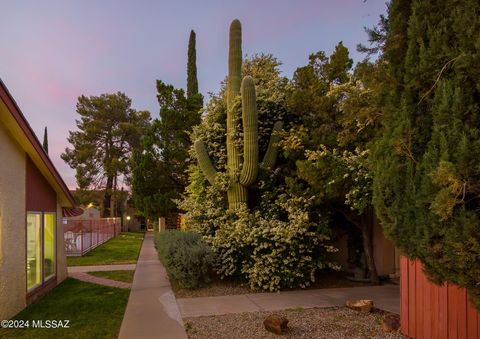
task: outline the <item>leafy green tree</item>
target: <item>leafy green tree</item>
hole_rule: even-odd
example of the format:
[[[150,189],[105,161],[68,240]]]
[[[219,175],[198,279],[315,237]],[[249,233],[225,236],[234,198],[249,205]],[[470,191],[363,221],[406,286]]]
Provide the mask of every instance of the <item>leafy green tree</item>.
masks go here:
[[[296,172],[288,180],[299,191],[304,191],[315,197],[316,208],[324,213],[330,214],[333,228],[347,223],[361,231],[363,249],[370,278],[373,283],[379,282],[373,254],[373,242],[374,212],[372,202],[372,177],[368,160],[369,142],[373,139],[379,118],[376,106],[377,97],[370,87],[373,82],[373,76],[377,74],[379,66],[366,62],[359,64],[354,72],[351,71],[352,63],[347,50],[340,41],[331,56],[327,58],[322,51],[310,56],[309,65],[300,68],[295,72],[293,80],[294,87],[289,101],[291,109],[298,114],[298,123],[293,125],[283,142],[284,151],[289,158],[296,159]]]
[[[45,127],[44,132],[43,141],[43,145],[42,143],[43,148],[48,155],[48,136],[47,127]]]
[[[201,115],[199,111],[190,111],[189,106],[189,101],[185,96],[183,89],[176,89],[170,85],[166,85],[161,80],[157,81],[158,99],[161,106],[160,119],[155,119],[148,129],[143,141],[142,148],[134,153],[133,162],[134,163],[132,185],[135,206],[147,217],[154,218],[165,216],[177,211],[174,199],[178,199],[187,184],[187,169],[190,161],[188,151],[191,144],[189,134],[194,126],[200,123]]]
[[[187,170],[191,161],[188,152],[191,145],[190,134],[193,128],[201,122],[201,112],[203,105],[203,97],[198,91],[198,84],[196,66],[195,33],[192,29],[189,40],[187,74],[187,96],[183,89],[178,89],[157,79],[157,98],[160,105],[160,118],[153,121],[146,133],[141,147],[133,156],[133,165],[132,189],[135,207],[141,211],[144,216],[155,219],[161,216],[166,216],[179,211],[174,200],[179,199],[188,182],[188,175]]]
[[[76,170],[76,179],[80,190],[95,190],[104,189],[103,210],[103,217],[113,216],[113,211],[110,211],[111,199],[118,186],[118,178],[122,179],[130,174],[130,157],[134,149],[139,146],[142,134],[150,120],[150,114],[145,111],[137,111],[131,108],[131,100],[123,93],[119,92],[115,94],[103,94],[99,96],[82,96],[78,98],[77,109],[80,119],[76,121],[78,130],[69,132],[68,140],[73,148],[66,148],[61,158]]]
[[[421,260],[430,279],[435,282],[449,281],[467,289],[474,302],[480,309],[480,168],[478,164],[480,153],[480,87],[479,83],[480,41],[478,33],[480,29],[480,4],[477,0],[447,1],[394,1],[389,6],[388,19],[384,24],[383,54],[382,58],[388,66],[386,77],[381,86],[387,89],[383,109],[385,129],[381,138],[376,144],[372,162],[375,166],[374,177],[374,201],[376,210],[384,225],[386,233],[407,256]]]

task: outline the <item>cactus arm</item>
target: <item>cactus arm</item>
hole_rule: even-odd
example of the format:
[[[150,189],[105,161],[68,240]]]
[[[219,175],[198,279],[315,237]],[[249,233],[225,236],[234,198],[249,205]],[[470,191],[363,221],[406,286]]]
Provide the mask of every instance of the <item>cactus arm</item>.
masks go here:
[[[210,159],[206,148],[204,144],[201,140],[197,140],[194,144],[195,151],[197,158],[198,163],[202,171],[207,179],[211,185],[214,185],[217,172],[214,167]]]
[[[257,178],[258,172],[259,153],[258,140],[258,114],[256,106],[256,99],[255,86],[253,78],[247,75],[243,80],[241,89],[242,95],[242,115],[244,135],[244,160],[242,170],[240,177],[240,184],[244,186],[249,186],[254,183]]]
[[[274,125],[272,131],[270,139],[267,150],[264,156],[262,163],[263,167],[274,169],[277,159],[278,149],[278,143],[280,139],[278,132],[280,132],[284,124],[280,121],[277,121]]]

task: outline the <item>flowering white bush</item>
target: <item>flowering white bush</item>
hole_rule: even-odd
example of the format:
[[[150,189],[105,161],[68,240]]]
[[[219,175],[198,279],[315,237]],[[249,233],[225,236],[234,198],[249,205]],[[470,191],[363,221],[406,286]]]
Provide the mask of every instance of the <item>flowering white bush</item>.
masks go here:
[[[276,212],[266,213],[258,211],[250,212],[245,206],[233,212],[223,209],[219,211],[218,207],[212,211],[199,211],[191,204],[187,216],[189,228],[203,234],[205,240],[211,247],[216,256],[214,266],[218,274],[222,277],[239,277],[247,282],[251,287],[271,291],[277,291],[282,288],[306,287],[315,281],[315,271],[326,267],[337,268],[334,264],[327,261],[325,257],[326,253],[337,251],[331,246],[327,245],[328,237],[328,227],[326,223],[314,223],[310,220],[308,210],[311,202],[304,197],[293,196],[283,193],[278,196],[276,202],[271,206],[273,210],[282,211],[283,216]],[[209,216],[209,220],[204,220],[205,214]],[[209,201],[207,205],[212,206]]]
[[[341,151],[336,148],[329,148],[324,145],[320,145],[319,150],[315,151],[307,150],[305,153],[307,160],[301,164],[301,172],[306,178],[314,176],[317,181],[321,175],[318,173],[318,169],[323,169],[323,173],[327,172],[329,179],[325,187],[325,191],[339,192],[343,186],[345,199],[345,205],[356,211],[360,214],[371,204],[373,175],[369,168],[368,159],[369,154],[368,150],[357,147],[352,151],[345,150]]]

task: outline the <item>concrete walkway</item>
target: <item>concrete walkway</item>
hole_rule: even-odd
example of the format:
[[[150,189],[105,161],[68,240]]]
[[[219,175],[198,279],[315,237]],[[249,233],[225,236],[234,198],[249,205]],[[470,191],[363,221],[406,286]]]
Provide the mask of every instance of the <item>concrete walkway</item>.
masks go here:
[[[372,299],[375,307],[392,313],[399,314],[400,303],[399,298],[399,286],[393,285],[379,286],[346,288],[303,290],[274,293],[262,293],[239,295],[210,297],[188,298],[176,299],[183,318],[192,317],[218,315],[236,313],[263,311],[275,311],[301,307],[304,308],[344,306],[347,299]]]
[[[182,319],[173,293],[164,268],[158,258],[153,241],[153,234],[149,232],[145,236],[137,264],[132,287],[129,299],[120,331],[119,338],[131,339],[132,338],[166,338],[173,339],[180,338],[184,339],[187,338]]]
[[[88,282],[107,286],[121,288],[131,288],[132,284],[130,283],[115,280],[94,276],[86,273],[80,272],[78,273],[69,274],[70,277],[86,282]]]
[[[135,270],[137,264],[123,264],[119,265],[101,265],[79,266],[71,266],[67,268],[68,272],[68,276],[83,281],[103,285],[112,287],[125,288],[131,288],[132,284],[130,283],[123,282],[95,276],[87,274],[87,272],[104,271],[127,270]]]
[[[66,269],[68,269],[68,273],[69,275],[77,273],[83,273],[95,271],[104,271],[125,270],[135,270],[136,266],[136,264],[120,264],[116,265],[102,265],[80,266],[70,266]]]

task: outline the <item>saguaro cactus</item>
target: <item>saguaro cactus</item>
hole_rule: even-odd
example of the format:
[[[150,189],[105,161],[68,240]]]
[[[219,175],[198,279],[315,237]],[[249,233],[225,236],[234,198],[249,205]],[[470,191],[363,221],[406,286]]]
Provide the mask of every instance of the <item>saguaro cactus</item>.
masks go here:
[[[241,82],[242,55],[241,40],[241,25],[239,20],[234,20],[231,24],[230,29],[229,52],[229,66],[227,88],[227,129],[226,133],[227,153],[227,173],[230,178],[230,183],[227,193],[230,210],[234,209],[247,202],[248,194],[248,187],[256,181],[259,168],[258,121],[255,86],[253,78],[249,76],[244,77]],[[198,162],[208,181],[213,185],[216,177],[217,172],[210,159],[205,145],[201,140],[197,140],[194,145]],[[243,165],[240,151],[234,143],[233,137],[237,128],[234,117],[234,103],[241,90],[243,131],[244,136]],[[278,137],[276,132],[282,129],[282,122],[276,122],[274,126],[268,147],[263,159],[263,166],[273,168],[276,162]]]

